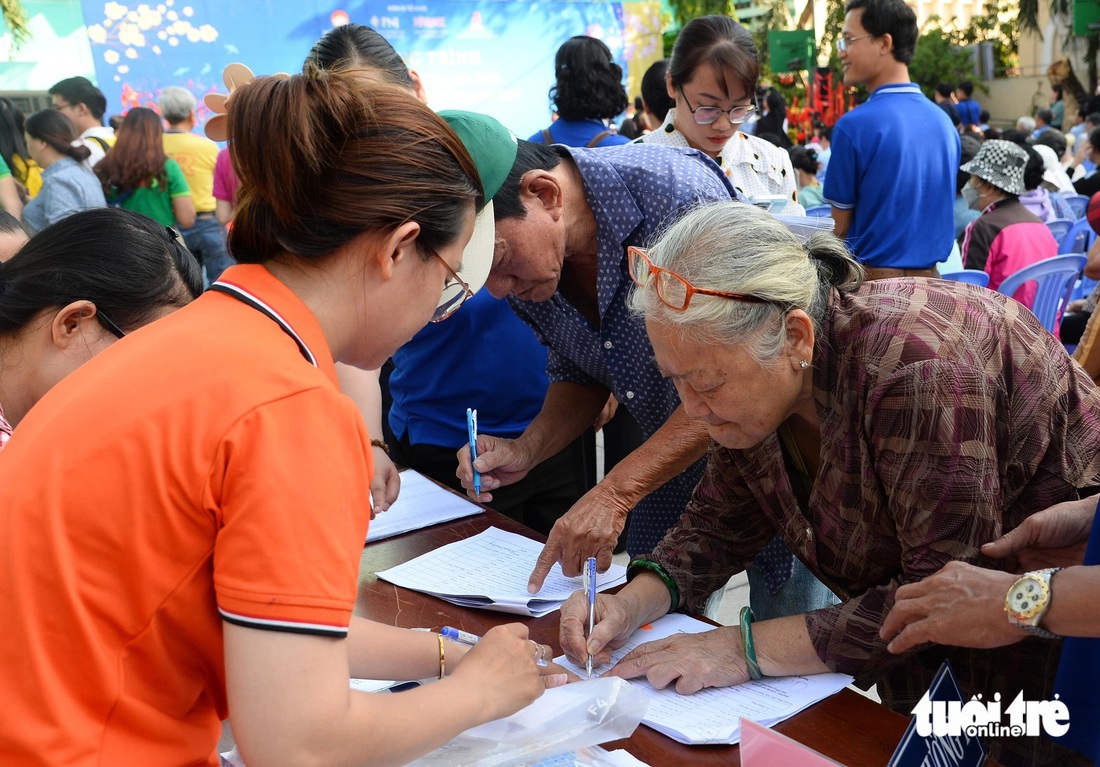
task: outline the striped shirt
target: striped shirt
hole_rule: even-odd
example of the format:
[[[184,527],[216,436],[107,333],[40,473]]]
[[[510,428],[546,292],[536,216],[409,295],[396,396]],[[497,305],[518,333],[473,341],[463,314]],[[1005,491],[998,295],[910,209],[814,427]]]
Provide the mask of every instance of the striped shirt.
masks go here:
[[[994,566],[979,556],[979,546],[1018,526],[1028,515],[1078,496],[1078,489],[1100,482],[1100,390],[1021,304],[987,290],[951,282],[910,278],[868,282],[857,293],[835,295],[823,322],[814,355],[814,389],[821,434],[820,466],[805,509],[799,503],[781,441],[774,435],[754,448],[738,451],[712,445],[707,469],[684,515],[651,556],[675,578],[682,595],[681,607],[699,611],[708,594],[745,566],[777,532],[809,569],[845,600],[804,616],[817,656],[832,669],[855,675],[862,687],[878,681],[883,702],[906,715],[929,684],[943,657],[951,657],[967,697],[977,692],[1011,701],[1020,689],[1028,700],[1049,700],[1061,642],[1032,639],[994,651],[931,647],[894,657],[877,634],[900,585],[923,579],[953,559]],[[1055,747],[1034,737],[990,745],[993,754],[1046,754]]]

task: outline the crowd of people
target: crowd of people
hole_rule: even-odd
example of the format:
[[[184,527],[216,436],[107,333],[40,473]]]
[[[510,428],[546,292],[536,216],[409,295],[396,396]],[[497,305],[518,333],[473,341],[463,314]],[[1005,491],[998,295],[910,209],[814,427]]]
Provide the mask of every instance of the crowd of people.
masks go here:
[[[18,763],[217,764],[216,745],[227,717],[246,763],[404,764],[470,727],[512,713],[569,678],[518,623],[497,627],[472,647],[354,616],[360,554],[370,520],[400,497],[399,465],[415,468],[548,536],[528,584],[537,593],[554,564],[573,577],[592,556],[603,571],[621,546],[630,554],[629,585],[597,600],[593,632],[580,594],[561,608],[560,645],[573,658],[604,660],[642,625],[676,609],[714,615],[730,576],[748,570],[751,600],[738,625],[638,646],[610,671],[687,693],[768,676],[842,671],[907,715],[949,657],[966,697],[1068,701],[1073,724],[1067,737],[992,737],[990,751],[1004,766],[1089,764],[1100,756],[1100,710],[1090,697],[1100,679],[1100,519],[1090,493],[1100,486],[1100,389],[1031,312],[1032,287],[1009,297],[993,291],[1014,271],[1059,252],[1046,222],[1073,215],[1068,197],[1100,188],[1100,117],[1086,105],[1070,130],[1058,87],[1048,108],[1002,132],[991,128],[971,83],[938,84],[930,100],[909,77],[918,35],[915,12],[900,0],[850,0],[836,41],[846,86],[865,86],[868,100],[799,145],[790,140],[783,97],[760,83],[760,57],[750,31],[728,16],[701,16],[682,26],[669,58],[651,66],[623,129],[611,122],[632,104],[607,44],[584,35],[558,49],[549,97],[556,119],[524,141],[488,114],[431,110],[424,81],[373,28],[339,25],[314,44],[297,75],[257,77],[235,64],[225,111],[198,136],[194,93],[174,85],[107,128],[105,96],[85,78],[66,78],[49,90],[54,106],[27,116],[0,98],[0,571],[0,680],[13,714],[0,720],[0,753]],[[391,697],[351,691],[347,678],[425,679],[440,681]],[[937,278],[953,257],[988,274],[990,289]],[[1047,595],[1033,610],[1015,610],[1010,596],[1027,578]],[[608,431],[607,472],[595,480],[592,433]],[[469,448],[465,408],[480,410],[476,459]],[[829,210],[831,232],[800,219],[807,209]]]

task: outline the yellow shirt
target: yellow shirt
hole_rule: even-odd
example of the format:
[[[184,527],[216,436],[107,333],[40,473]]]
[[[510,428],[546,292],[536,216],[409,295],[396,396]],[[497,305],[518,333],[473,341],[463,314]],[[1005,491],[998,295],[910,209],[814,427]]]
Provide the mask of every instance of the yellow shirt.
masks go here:
[[[188,183],[195,208],[197,213],[214,212],[216,203],[213,194],[213,178],[217,155],[219,151],[217,144],[210,140],[192,133],[166,131],[163,138],[164,149],[167,155],[179,164]]]

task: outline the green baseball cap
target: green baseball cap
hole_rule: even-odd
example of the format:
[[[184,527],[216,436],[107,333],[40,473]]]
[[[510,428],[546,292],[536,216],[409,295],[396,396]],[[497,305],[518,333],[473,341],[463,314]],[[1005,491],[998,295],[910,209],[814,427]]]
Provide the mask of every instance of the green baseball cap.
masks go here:
[[[500,189],[515,163],[518,147],[516,136],[498,121],[488,115],[460,110],[445,110],[438,113],[460,138],[475,164],[480,177],[487,203],[477,217],[474,232],[463,254],[462,267],[457,272],[475,293],[483,286],[491,269],[495,244],[495,223],[492,199]]]

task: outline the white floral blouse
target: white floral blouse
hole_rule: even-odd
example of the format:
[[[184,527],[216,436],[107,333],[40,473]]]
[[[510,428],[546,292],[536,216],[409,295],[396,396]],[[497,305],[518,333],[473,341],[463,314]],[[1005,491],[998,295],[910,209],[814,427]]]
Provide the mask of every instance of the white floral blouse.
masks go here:
[[[798,204],[796,177],[787,152],[767,141],[738,131],[728,141],[716,160],[736,189],[747,197],[762,195],[783,195],[791,200],[779,213],[804,216],[804,208]],[[637,139],[635,143],[647,143],[670,146],[689,147],[686,137],[674,127],[675,107],[668,111],[664,124],[660,128]]]

